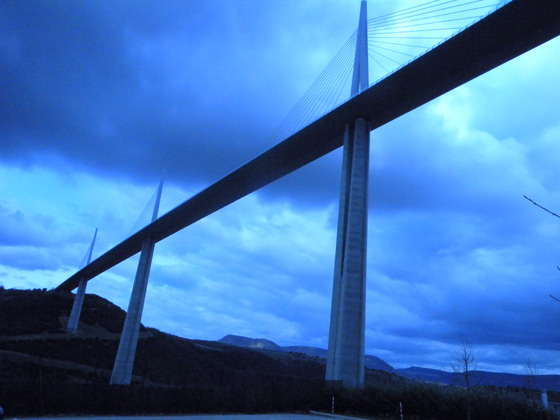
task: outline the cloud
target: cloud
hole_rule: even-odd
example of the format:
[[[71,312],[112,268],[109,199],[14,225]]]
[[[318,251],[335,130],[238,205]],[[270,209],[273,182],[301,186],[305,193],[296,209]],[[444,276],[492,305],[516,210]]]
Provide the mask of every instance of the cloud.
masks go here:
[[[279,118],[301,94],[302,87],[294,89],[309,65],[296,69],[277,59],[279,54],[290,54],[294,61],[309,62],[293,44],[298,34],[290,32],[299,21],[307,19],[311,11],[296,7],[291,20],[280,20],[279,5],[249,7],[242,3],[223,2],[218,9],[201,2],[163,7],[144,2],[127,5],[119,3],[110,9],[102,2],[56,5],[46,3],[37,8],[29,3],[19,4],[10,2],[2,4],[7,21],[5,37],[7,46],[0,62],[7,75],[1,109],[5,116],[3,130],[5,139],[0,150],[3,159],[31,164],[57,158],[108,176],[117,174],[146,180],[147,175],[153,179],[165,166],[172,178],[203,186],[241,165],[264,149],[264,143]],[[340,31],[317,31],[303,30],[303,45],[314,44],[324,49],[328,43],[317,41]],[[321,60],[313,61],[304,86],[308,86],[325,64],[335,47],[329,47]],[[277,32],[265,32],[265,28],[284,26]],[[289,93],[287,102],[279,93]],[[270,97],[282,98],[271,102]]]

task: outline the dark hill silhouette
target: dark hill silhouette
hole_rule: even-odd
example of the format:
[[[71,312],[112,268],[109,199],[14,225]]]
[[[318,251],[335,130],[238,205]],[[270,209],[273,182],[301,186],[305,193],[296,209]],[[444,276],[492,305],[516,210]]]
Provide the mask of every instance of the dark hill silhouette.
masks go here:
[[[55,291],[0,289],[0,360],[12,370],[17,371],[23,363],[40,363],[54,369],[65,370],[60,376],[76,382],[108,383],[125,317],[125,312],[107,300],[95,295],[86,295],[77,336],[67,333],[66,326],[74,298],[72,293]],[[220,342],[185,339],[142,326],[136,355],[132,383],[171,386],[219,387],[236,385],[239,378],[252,373],[280,377],[290,376],[323,381],[325,369],[324,360],[299,352],[261,351]],[[369,371],[368,378],[373,381],[391,381],[396,379],[383,372]],[[280,348],[270,341],[264,339],[260,349]]]
[[[105,380],[112,369],[125,316],[125,312],[105,299],[95,295],[86,295],[77,336],[67,333],[65,328],[75,295],[70,293],[40,290],[10,290],[0,289],[0,348],[3,360],[20,360],[24,355],[50,361],[55,366],[68,361],[68,367],[83,366],[77,371],[88,371],[87,367],[96,369],[101,381]],[[302,355],[293,355],[288,358],[272,357],[266,354],[217,342],[185,339],[142,326],[133,374],[135,381],[172,385],[195,384],[199,386],[216,386],[239,371],[266,373],[276,375],[291,375],[322,379],[324,366],[312,358]],[[84,375],[74,372],[78,377]]]
[[[324,365],[313,358],[298,354],[275,353],[271,355],[222,343],[181,338],[151,328],[141,327],[131,386],[110,386],[109,381],[125,317],[125,312],[105,299],[92,295],[86,295],[77,336],[67,333],[66,326],[74,298],[72,293],[41,290],[17,290],[0,288],[0,401],[8,417],[33,416],[49,414],[116,414],[222,412],[251,412],[307,410],[313,407],[324,391]]]
[[[22,360],[46,363],[58,368],[67,367],[76,381],[107,383],[110,377],[125,315],[124,311],[104,298],[90,294],[86,295],[83,307],[79,330],[76,336],[66,333],[66,326],[74,297],[72,293],[55,291],[6,289],[0,288],[0,361],[16,365]],[[142,326],[133,375],[133,382],[179,386],[189,385],[211,387],[223,385],[242,372],[257,372],[273,375],[288,375],[322,380],[324,376],[326,349],[304,346],[280,346],[266,338],[256,339],[228,334],[217,342],[185,339]],[[439,370],[414,367],[403,369],[396,369],[377,357],[366,354],[366,381],[384,382],[397,380],[395,374],[409,379],[456,385],[460,382],[459,375]],[[527,387],[529,383],[549,390],[560,391],[560,375],[544,375],[531,378],[521,375],[479,371],[476,375],[479,384],[507,387]],[[92,379],[92,371],[96,377]]]
[[[325,367],[324,350],[307,347],[281,347],[266,339],[255,340],[230,336],[226,341],[235,341],[237,346],[221,342],[184,339],[142,325],[131,386],[109,386],[109,381],[125,316],[124,311],[100,296],[86,295],[78,335],[68,334],[65,328],[74,298],[72,293],[41,290],[7,290],[0,287],[0,402],[10,417],[70,414],[124,414],[129,415],[153,413],[271,412],[317,410],[330,410],[331,395],[337,394],[338,408],[347,412],[359,412],[366,401],[372,401],[365,392],[363,403],[358,403],[354,393],[343,394],[340,388],[329,386],[324,380]],[[414,382],[391,373],[367,368],[366,383],[383,400],[402,399],[397,392],[406,392]],[[407,376],[423,380],[421,369],[414,368],[407,371]],[[428,372],[436,379],[438,372]]]

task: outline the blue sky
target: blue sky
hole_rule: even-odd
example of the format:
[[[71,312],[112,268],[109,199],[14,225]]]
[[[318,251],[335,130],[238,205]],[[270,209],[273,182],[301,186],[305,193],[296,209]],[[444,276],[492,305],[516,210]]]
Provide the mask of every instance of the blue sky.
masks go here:
[[[51,2],[6,0],[0,3],[0,284],[9,288],[53,288],[78,269],[96,228],[100,228],[93,258],[125,239],[152,196],[164,169],[167,174],[162,210],[170,209],[264,150],[273,131],[356,28],[360,1],[273,1],[225,0],[174,2],[125,1]],[[524,373],[528,359],[543,373],[560,373],[560,335],[555,328],[560,307],[548,294],[560,295],[560,220],[526,202],[524,194],[553,210],[560,211],[560,172],[557,162],[560,121],[558,114],[560,43],[558,38],[445,95],[371,133],[371,148],[366,350],[396,367],[421,366],[450,369],[453,351],[463,339],[474,345],[480,369]],[[229,333],[273,340],[281,345],[327,346],[341,158],[339,150],[245,198],[157,244],[142,323],[187,338],[215,340]],[[126,309],[138,257],[123,263],[89,283],[88,292],[101,295]],[[369,1],[369,17],[403,9],[417,2]]]

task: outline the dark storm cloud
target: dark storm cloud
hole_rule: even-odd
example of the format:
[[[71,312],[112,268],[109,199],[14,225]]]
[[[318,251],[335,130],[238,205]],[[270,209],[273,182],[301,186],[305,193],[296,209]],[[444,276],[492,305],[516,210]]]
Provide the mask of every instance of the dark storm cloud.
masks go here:
[[[60,157],[75,167],[153,181],[165,167],[172,178],[202,187],[224,175],[263,151],[266,140],[283,115],[301,94],[302,73],[312,66],[311,60],[301,61],[297,84],[294,69],[277,56],[290,53],[290,61],[305,60],[300,49],[302,43],[311,45],[323,36],[342,31],[296,32],[295,19],[307,19],[312,10],[296,8],[292,20],[282,22],[282,32],[267,32],[267,28],[276,27],[282,15],[276,12],[284,5],[237,2],[198,2],[157,4],[149,2],[8,2],[0,4],[3,23],[0,41],[0,64],[2,73],[0,111],[5,116],[0,124],[3,141],[0,146],[0,156],[5,162],[43,164],[50,158]],[[310,82],[328,59],[329,50],[315,69],[307,70]],[[319,195],[316,188],[310,188],[301,195]],[[323,183],[332,183],[333,179],[315,175]],[[324,173],[325,167],[319,167],[313,172]]]
[[[93,8],[89,8],[86,3],[62,2],[4,2],[0,5],[6,24],[3,28],[3,38],[13,40],[14,49],[2,53],[3,93],[0,105],[2,112],[7,118],[2,119],[2,131],[8,141],[3,142],[2,153],[13,160],[15,155],[41,154],[45,152],[66,155],[70,157],[91,152],[92,128],[100,117],[115,111],[117,99],[127,87],[122,85],[130,80],[131,70],[123,61],[123,45],[119,43],[121,37],[115,37],[115,28]]]

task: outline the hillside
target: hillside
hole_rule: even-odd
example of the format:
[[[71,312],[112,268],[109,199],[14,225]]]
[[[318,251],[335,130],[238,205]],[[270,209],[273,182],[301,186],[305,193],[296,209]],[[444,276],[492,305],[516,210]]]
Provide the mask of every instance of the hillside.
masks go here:
[[[142,325],[134,366],[132,383],[135,387],[120,391],[118,387],[108,385],[125,317],[125,312],[105,299],[94,295],[86,295],[77,336],[68,334],[65,329],[74,299],[71,293],[40,290],[8,290],[0,288],[0,399],[6,409],[6,401],[20,406],[7,408],[21,415],[50,412],[44,404],[55,404],[76,405],[90,413],[103,412],[112,404],[119,405],[111,412],[130,412],[128,404],[121,400],[119,392],[139,394],[127,395],[128,400],[137,398],[139,408],[146,404],[154,404],[148,411],[155,409],[172,412],[253,411],[260,407],[264,411],[309,408],[325,388],[324,376],[325,365],[322,359],[297,352],[259,351],[219,342],[184,339]],[[162,403],[169,397],[145,400],[146,388],[156,393],[189,391],[190,398],[182,397],[172,403]],[[372,383],[388,383],[401,380],[387,373],[369,370],[366,379]],[[197,398],[200,392],[211,393],[212,397]],[[101,391],[97,393],[90,391],[98,387]],[[28,395],[34,395],[34,400],[30,402]],[[96,401],[86,404],[91,397]],[[55,390],[56,394],[44,397]]]
[[[65,328],[74,298],[73,294],[42,290],[7,290],[0,288],[0,400],[9,417],[56,415],[126,415],[208,413],[304,412],[310,410],[330,411],[332,397],[336,398],[338,412],[365,416],[390,416],[401,402],[421,415],[416,418],[450,419],[449,411],[465,404],[465,394],[460,388],[426,385],[380,370],[366,369],[366,388],[358,392],[323,381],[325,370],[324,350],[307,347],[281,347],[269,340],[230,336],[221,341],[234,341],[236,345],[219,342],[184,339],[142,326],[131,386],[108,385],[125,313],[109,301],[94,295],[86,295],[78,335],[67,334]],[[538,409],[532,396],[482,390],[477,398],[477,406],[482,414],[472,420],[484,419],[489,409],[502,413],[492,418],[508,420],[552,419],[550,413]],[[408,376],[427,374],[420,369],[408,369]]]
[[[74,336],[67,333],[65,328],[75,295],[69,293],[39,290],[0,290],[0,351],[3,360],[16,360],[24,355],[57,362],[58,367],[63,362],[69,362],[68,366],[80,366],[96,368],[101,382],[103,377],[108,377],[113,365],[126,312],[104,299],[94,295],[86,295],[78,335]],[[169,385],[195,384],[202,386],[214,386],[221,383],[235,372],[261,372],[276,375],[291,375],[322,379],[324,366],[312,358],[299,354],[293,354],[288,357],[272,357],[266,354],[217,342],[185,339],[142,326],[134,371],[134,380]],[[80,372],[89,370],[80,368],[74,372],[76,379],[83,376]]]
[[[74,298],[72,293],[38,290],[0,289],[0,361],[3,367],[17,370],[22,361],[47,364],[58,369],[68,369],[68,381],[107,383],[110,377],[125,315],[124,311],[104,298],[94,295],[85,295],[78,336],[69,335],[65,328]],[[326,349],[305,346],[280,346],[270,340],[227,335],[217,342],[185,339],[142,326],[133,375],[134,383],[211,387],[222,386],[233,382],[232,378],[253,373],[300,377],[320,380],[324,379]],[[387,382],[398,381],[398,376],[409,379],[455,385],[460,384],[460,374],[416,367],[396,369],[377,357],[366,354],[366,382]],[[506,387],[537,387],[560,392],[560,377],[556,375],[538,376],[530,379],[523,375],[476,371],[476,384]]]

